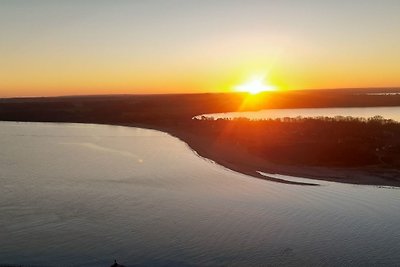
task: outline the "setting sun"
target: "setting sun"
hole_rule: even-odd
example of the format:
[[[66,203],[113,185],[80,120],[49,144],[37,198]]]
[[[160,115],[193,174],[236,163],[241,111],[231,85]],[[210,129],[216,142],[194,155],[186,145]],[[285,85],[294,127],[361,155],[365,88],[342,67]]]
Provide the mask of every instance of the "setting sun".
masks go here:
[[[252,94],[257,94],[263,92],[269,91],[273,91],[277,90],[277,88],[266,81],[265,76],[255,76],[250,79],[244,83],[239,85],[234,88],[237,91],[242,92],[246,92]]]

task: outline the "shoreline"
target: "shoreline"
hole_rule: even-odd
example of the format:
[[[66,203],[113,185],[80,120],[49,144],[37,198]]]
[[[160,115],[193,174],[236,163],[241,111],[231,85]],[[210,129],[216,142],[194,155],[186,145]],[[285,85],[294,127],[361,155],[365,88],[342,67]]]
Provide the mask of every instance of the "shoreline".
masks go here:
[[[353,184],[380,185],[400,187],[400,157],[398,153],[400,146],[400,124],[392,128],[371,125],[366,129],[357,122],[346,124],[341,123],[319,124],[309,121],[305,124],[296,123],[290,125],[285,122],[261,123],[253,127],[243,122],[234,125],[216,121],[212,123],[192,120],[193,117],[205,114],[279,108],[307,108],[394,106],[399,106],[400,95],[390,96],[373,96],[365,95],[355,98],[353,90],[335,92],[285,92],[259,95],[256,99],[250,98],[245,94],[204,94],[108,96],[62,97],[0,101],[0,121],[35,122],[84,123],[137,127],[162,131],[183,141],[200,156],[227,168],[256,178],[291,184],[314,185],[321,180]],[[286,175],[314,179],[316,183],[308,184],[294,182],[261,175],[258,171],[265,173]],[[323,138],[326,133],[332,141],[328,142]],[[324,157],[318,158],[321,152]],[[384,151],[377,155],[376,151]],[[331,163],[340,162],[337,165]]]
[[[186,144],[199,157],[209,160],[230,170],[259,179],[280,183],[305,186],[319,186],[318,181],[324,181],[342,183],[355,185],[386,186],[400,188],[400,172],[395,170],[383,170],[372,166],[359,168],[354,167],[350,168],[335,168],[276,164],[249,153],[238,148],[230,146],[229,142],[215,142],[210,138],[203,136],[196,135],[178,127],[157,125],[151,125],[139,123],[110,123],[50,121],[45,122],[37,121],[14,121],[12,122],[55,123],[72,123],[101,125],[118,126],[147,129],[166,133],[178,139]],[[259,172],[274,174],[285,175],[313,180],[315,180],[315,183],[298,182],[290,180],[281,179],[260,174]]]
[[[186,144],[198,156],[202,158],[207,159],[230,170],[259,179],[281,183],[294,185],[309,186],[319,186],[318,181],[324,181],[358,185],[381,186],[386,186],[400,188],[400,173],[395,170],[383,170],[375,167],[347,168],[336,168],[305,166],[284,165],[272,163],[255,155],[249,153],[238,147],[233,147],[223,142],[202,136],[196,135],[181,128],[172,126],[152,125],[137,123],[111,123],[51,121],[12,121],[12,122],[43,123],[71,123],[100,125],[119,126],[154,130],[166,133],[178,139]],[[315,183],[298,182],[290,180],[281,179],[260,174],[259,172],[274,174],[285,175],[301,178],[315,180]],[[2,122],[11,122],[7,121],[2,120]]]
[[[318,180],[358,185],[383,186],[400,187],[400,180],[395,179],[400,177],[400,172],[393,170],[391,173],[386,170],[382,174],[382,169],[372,167],[350,168],[333,168],[323,167],[301,166],[281,165],[272,163],[255,155],[249,153],[238,148],[228,146],[222,142],[216,142],[209,138],[195,135],[178,128],[161,126],[160,127],[138,124],[109,124],[114,125],[141,128],[155,130],[167,133],[185,143],[199,156],[212,161],[230,170],[256,178],[281,183],[306,186],[319,186]],[[271,173],[315,180],[315,183],[308,183],[291,181],[262,175],[257,172]]]

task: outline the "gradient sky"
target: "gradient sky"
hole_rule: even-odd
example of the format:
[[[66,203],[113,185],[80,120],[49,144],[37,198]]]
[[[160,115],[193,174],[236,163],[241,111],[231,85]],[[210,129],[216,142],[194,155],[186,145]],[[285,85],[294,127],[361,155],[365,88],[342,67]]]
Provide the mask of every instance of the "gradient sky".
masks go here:
[[[70,0],[61,1],[53,0],[0,0],[0,97],[87,94],[204,92],[228,91],[252,75],[268,73],[270,83],[284,89],[400,86],[400,0],[355,0],[351,1],[295,0],[291,1],[245,0],[107,0],[80,1]]]

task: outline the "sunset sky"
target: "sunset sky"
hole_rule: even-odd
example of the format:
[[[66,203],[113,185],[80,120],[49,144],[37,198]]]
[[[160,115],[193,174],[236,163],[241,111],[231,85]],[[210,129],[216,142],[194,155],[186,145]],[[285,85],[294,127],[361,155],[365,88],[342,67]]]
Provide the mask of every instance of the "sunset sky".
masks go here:
[[[208,92],[229,91],[253,75],[266,75],[269,83],[281,89],[296,89],[400,86],[400,0],[355,0],[351,1],[295,0],[290,1],[246,0],[154,0],[109,1],[97,0],[90,1],[25,0],[0,0],[0,97],[90,94]]]

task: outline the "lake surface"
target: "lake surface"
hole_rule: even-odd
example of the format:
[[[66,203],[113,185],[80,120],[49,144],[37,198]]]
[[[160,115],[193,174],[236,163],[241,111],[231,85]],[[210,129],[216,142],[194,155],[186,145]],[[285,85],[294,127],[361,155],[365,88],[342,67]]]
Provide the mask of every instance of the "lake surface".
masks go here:
[[[290,117],[288,118],[305,117],[322,117],[348,116],[355,117],[368,118],[376,116],[381,116],[386,119],[391,119],[396,121],[400,121],[400,106],[393,107],[357,107],[335,108],[310,108],[288,109],[271,109],[252,112],[235,112],[212,114],[203,115],[207,117],[212,117],[216,119],[221,118],[238,118],[243,117],[251,119],[272,119]]]
[[[395,266],[400,264],[400,194],[399,189],[321,182],[318,187],[283,184],[257,179],[228,170],[196,155],[185,143],[162,132],[133,128],[93,125],[24,123],[0,122],[0,263],[39,265],[110,266],[114,259],[128,266],[219,266],[223,265],[236,266],[280,265],[295,266],[322,266],[338,265],[355,266],[376,265]],[[277,175],[281,178],[301,179]]]

